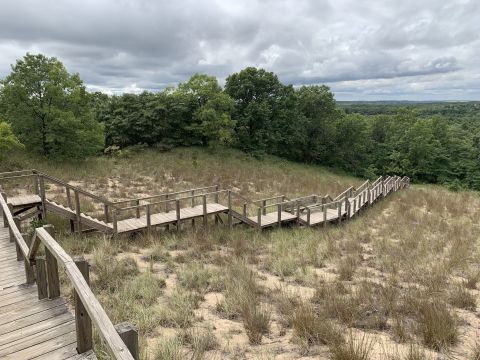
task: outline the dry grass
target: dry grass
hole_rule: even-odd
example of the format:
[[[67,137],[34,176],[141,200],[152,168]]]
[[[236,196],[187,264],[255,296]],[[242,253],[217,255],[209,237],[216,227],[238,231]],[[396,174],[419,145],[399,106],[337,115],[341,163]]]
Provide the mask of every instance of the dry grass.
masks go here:
[[[385,359],[376,349],[376,339],[387,347],[402,347],[402,352],[393,358],[402,360],[431,359],[449,354],[459,359],[478,359],[478,348],[471,349],[471,339],[461,334],[472,334],[480,325],[477,312],[480,252],[478,233],[480,199],[477,194],[469,192],[453,193],[439,187],[415,186],[390,196],[348,223],[316,229],[286,228],[260,232],[240,226],[231,231],[224,227],[187,228],[182,232],[155,231],[151,234],[110,240],[94,235],[82,238],[68,234],[67,223],[54,215],[49,218],[56,226],[62,245],[73,255],[86,254],[92,265],[92,287],[114,322],[130,321],[139,327],[144,359],[275,358],[297,358],[306,354],[315,356],[329,351],[332,359]],[[300,165],[269,157],[259,161],[231,149],[222,154],[196,149],[178,149],[167,154],[148,150],[122,159],[98,158],[79,164],[52,164],[42,160],[18,159],[18,167],[35,167],[67,180],[75,180],[82,187],[114,199],[213,184],[230,187],[251,198],[281,194],[292,196],[314,193],[333,195],[363,180],[345,177],[315,166]],[[87,204],[88,210],[99,211],[93,204]],[[350,331],[356,335],[341,341]]]

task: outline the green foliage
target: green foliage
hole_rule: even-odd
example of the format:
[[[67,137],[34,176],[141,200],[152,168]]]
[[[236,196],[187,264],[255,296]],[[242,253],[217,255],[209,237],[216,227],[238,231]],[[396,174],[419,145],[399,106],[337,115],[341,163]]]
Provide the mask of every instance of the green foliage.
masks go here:
[[[0,120],[0,160],[2,160],[3,156],[10,151],[17,149],[21,149],[24,147],[13,133],[10,124]]]
[[[18,60],[7,77],[1,81],[0,100],[2,114],[8,122],[12,124],[13,130],[20,140],[30,150],[49,156],[72,158],[82,158],[97,153],[103,146],[103,134],[101,125],[96,122],[89,106],[90,98],[78,74],[69,74],[61,62],[54,58],[48,58],[42,55],[27,54],[23,59]]]

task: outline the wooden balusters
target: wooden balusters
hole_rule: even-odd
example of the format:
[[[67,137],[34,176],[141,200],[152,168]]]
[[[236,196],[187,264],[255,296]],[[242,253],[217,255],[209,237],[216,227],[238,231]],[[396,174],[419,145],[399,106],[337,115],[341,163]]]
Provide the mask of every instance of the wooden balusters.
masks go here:
[[[263,212],[262,207],[260,207],[258,208],[257,219],[257,224],[260,229],[261,229],[261,225],[262,215]]]

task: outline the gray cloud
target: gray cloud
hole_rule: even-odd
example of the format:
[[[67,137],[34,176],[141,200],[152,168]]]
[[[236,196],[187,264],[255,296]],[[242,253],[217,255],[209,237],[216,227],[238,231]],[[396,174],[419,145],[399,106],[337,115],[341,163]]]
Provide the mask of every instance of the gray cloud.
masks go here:
[[[367,2],[350,0],[205,0],[201,2],[192,0],[175,1],[135,0],[71,1],[0,0],[0,77],[7,75],[13,62],[27,52],[39,52],[61,59],[70,71],[78,72],[91,89],[113,92],[155,90],[187,80],[194,72],[205,72],[216,76],[222,81],[230,74],[248,66],[258,66],[277,73],[282,81],[296,85],[326,83],[331,86],[339,99],[480,99],[480,3],[476,0],[454,0],[442,3],[435,0],[413,1],[371,0]]]

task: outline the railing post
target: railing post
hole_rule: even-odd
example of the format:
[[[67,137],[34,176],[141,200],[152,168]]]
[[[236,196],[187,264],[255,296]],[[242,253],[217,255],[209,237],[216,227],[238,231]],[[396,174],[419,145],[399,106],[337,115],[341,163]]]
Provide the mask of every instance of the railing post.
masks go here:
[[[339,224],[342,220],[341,217],[342,219],[341,206],[341,202],[339,201],[337,201],[338,218],[338,220]]]
[[[310,226],[311,218],[311,209],[307,207],[307,225]]]
[[[104,204],[104,219],[105,223],[109,223],[109,206],[108,204]]]
[[[80,202],[79,198],[79,194],[77,190],[74,190],[75,206],[76,217],[77,227],[77,232],[80,233],[82,232],[81,215]]]
[[[71,191],[69,186],[68,185],[65,187],[67,199],[67,204],[68,208],[73,209],[73,206],[71,196]],[[70,230],[72,233],[75,232],[75,222],[71,219],[69,219],[70,226]]]
[[[191,200],[191,204],[192,208],[195,207],[195,190],[191,190],[191,195],[192,199]]]
[[[37,285],[38,299],[40,300],[46,298],[48,295],[47,281],[46,272],[46,263],[45,256],[39,256],[35,258],[36,279]]]
[[[21,261],[23,257],[23,255],[20,248],[18,244],[15,240],[12,229],[10,227],[10,240],[11,242],[15,242],[16,247],[17,261]],[[21,223],[19,219],[15,217],[14,216],[14,221],[15,225],[21,233]]]
[[[218,203],[219,201],[219,197],[218,190],[219,192],[219,187],[217,184],[215,187],[215,193],[216,191],[215,196],[215,202]]]
[[[135,202],[136,210],[136,218],[140,218],[140,211],[139,204],[140,206],[140,201],[138,198]]]
[[[3,225],[4,227],[8,227],[8,222],[6,214],[2,209],[3,219]],[[3,193],[3,189],[0,188],[0,196],[2,196],[5,201],[5,203],[9,203],[7,201],[7,195],[4,191]]]
[[[112,214],[113,228],[113,232],[115,235],[118,234],[118,230],[117,217],[117,210],[115,209],[113,209]]]
[[[49,299],[56,298],[60,296],[60,284],[59,279],[58,264],[56,259],[54,255],[45,247],[46,266],[47,272],[48,294]],[[54,238],[54,228],[52,225],[48,225],[43,228]]]
[[[277,213],[278,227],[281,227],[282,217],[281,218],[282,210],[282,204],[278,204],[277,207]]]
[[[323,226],[326,227],[327,219],[327,213],[328,209],[327,207],[323,205]]]
[[[266,215],[266,200],[263,200],[262,203],[263,215]]]
[[[80,354],[84,353],[92,349],[93,345],[93,337],[92,324],[91,319],[86,310],[84,305],[81,300],[76,291],[74,291],[75,317],[76,328],[77,344],[77,352]],[[87,261],[82,257],[74,259],[76,265],[82,274],[87,284],[89,284],[89,265]]]
[[[228,190],[228,225],[230,229],[233,227],[232,209],[232,205],[231,192],[232,191]],[[217,201],[218,203],[218,198]]]
[[[120,337],[123,341],[130,352],[132,356],[135,360],[139,360],[138,332],[134,327],[127,323],[115,324],[115,328]]]
[[[35,172],[34,171],[35,176],[33,178],[34,193],[38,195],[39,195],[39,185],[38,174]]]
[[[46,207],[46,195],[45,190],[44,177],[42,176],[40,176],[40,194],[42,206],[42,220],[46,221],[47,220]]]
[[[178,198],[176,201],[176,225],[177,231],[178,233],[181,229],[181,220],[180,205],[180,201]]]
[[[207,228],[208,226],[207,209],[207,204],[206,195],[204,195],[202,196],[203,214],[203,219],[204,227]]]
[[[257,215],[257,219],[258,227],[261,228],[261,223],[262,213],[262,209],[260,206],[258,209]]]
[[[150,231],[151,227],[151,209],[150,204],[147,204],[146,207],[146,222],[148,231]]]

